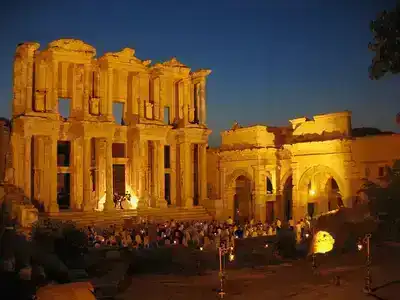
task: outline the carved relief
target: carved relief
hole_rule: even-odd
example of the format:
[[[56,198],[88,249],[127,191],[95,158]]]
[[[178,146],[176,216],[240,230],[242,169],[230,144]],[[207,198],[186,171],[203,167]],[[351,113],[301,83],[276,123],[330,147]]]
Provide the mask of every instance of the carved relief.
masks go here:
[[[153,119],[153,104],[149,102],[144,103],[146,104],[146,118],[149,119]]]
[[[34,109],[35,111],[40,112],[45,112],[46,110],[46,90],[36,90],[35,94]]]

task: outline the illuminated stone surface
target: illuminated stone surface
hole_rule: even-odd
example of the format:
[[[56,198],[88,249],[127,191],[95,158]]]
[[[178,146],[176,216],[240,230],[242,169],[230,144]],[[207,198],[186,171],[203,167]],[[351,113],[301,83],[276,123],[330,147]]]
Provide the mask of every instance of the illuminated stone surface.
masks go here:
[[[240,198],[249,217],[254,216],[257,220],[270,221],[275,218],[287,219],[291,217],[298,220],[306,215],[310,209],[314,211],[314,216],[325,213],[338,207],[340,199],[344,206],[351,207],[359,201],[365,200],[358,193],[363,183],[363,178],[377,179],[386,166],[391,166],[400,155],[400,135],[392,134],[358,137],[352,136],[350,111],[315,116],[311,119],[301,118],[290,120],[290,126],[286,127],[252,126],[243,128],[237,123],[229,130],[222,132],[222,144],[219,149],[208,149],[208,188],[210,209],[214,210],[216,215],[223,219],[235,214],[235,197]],[[243,193],[243,183],[247,180],[248,190]],[[335,190],[331,187],[335,181]]]
[[[70,198],[63,205],[74,211],[114,210],[113,194],[129,192],[132,196],[132,205],[124,204],[125,208],[146,207],[167,207],[167,197],[171,205],[187,207],[203,203],[207,195],[206,166],[206,149],[210,132],[206,124],[206,78],[212,71],[202,69],[194,72],[174,58],[167,62],[151,65],[151,61],[143,61],[135,57],[135,50],[127,48],[96,58],[96,49],[80,40],[61,39],[52,42],[44,49],[39,49],[40,45],[36,43],[24,43],[17,46],[14,62],[11,147],[12,151],[12,167],[15,171],[15,186],[46,212],[57,213],[61,205],[60,194]],[[122,104],[122,120],[115,120],[113,113],[114,102]],[[59,106],[65,104],[67,98],[70,102],[69,115],[64,117]],[[114,179],[114,175],[118,170],[115,166],[124,165],[120,181]],[[169,174],[169,196],[165,195],[165,174]],[[114,155],[115,144],[123,144],[122,154]],[[164,148],[169,145],[169,164],[165,165]],[[60,144],[68,148],[67,154],[59,154]],[[194,189],[194,172],[198,179]]]

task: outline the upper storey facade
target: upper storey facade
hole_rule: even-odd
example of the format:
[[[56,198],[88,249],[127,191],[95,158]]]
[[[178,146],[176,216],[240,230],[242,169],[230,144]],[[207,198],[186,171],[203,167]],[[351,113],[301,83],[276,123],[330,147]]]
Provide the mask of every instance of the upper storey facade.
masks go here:
[[[125,48],[118,52],[109,52],[98,58],[96,56],[96,49],[80,40],[70,39],[61,39],[49,43],[46,49],[40,51],[38,43],[22,43],[17,48],[14,61],[13,104],[13,118],[23,115],[39,115],[46,113],[47,118],[51,113],[55,119],[60,117],[58,105],[62,99],[70,99],[70,107],[69,118],[76,120],[99,121],[113,121],[113,103],[119,103],[123,104],[122,120],[114,120],[126,125],[132,125],[149,120],[153,122],[167,123],[176,127],[184,127],[189,124],[197,124],[204,127],[206,120],[206,104],[205,89],[206,79],[211,71],[202,69],[194,72],[174,58],[167,62],[151,65],[151,61],[138,59],[135,55],[135,49]]]

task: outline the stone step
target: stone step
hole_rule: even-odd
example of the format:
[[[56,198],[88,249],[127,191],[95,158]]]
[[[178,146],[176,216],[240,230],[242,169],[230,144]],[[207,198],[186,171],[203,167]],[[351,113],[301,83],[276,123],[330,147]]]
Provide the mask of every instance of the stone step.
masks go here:
[[[135,210],[117,210],[102,212],[82,212],[64,211],[57,213],[45,214],[47,213],[40,214],[40,218],[49,218],[63,221],[67,221],[67,220],[75,222],[78,226],[99,225],[105,226],[115,224],[121,224],[126,220],[135,217],[150,217],[157,222],[161,222],[173,219],[179,221],[202,220],[211,220],[212,217],[205,208],[201,206],[190,208],[173,207],[165,208],[143,208]]]

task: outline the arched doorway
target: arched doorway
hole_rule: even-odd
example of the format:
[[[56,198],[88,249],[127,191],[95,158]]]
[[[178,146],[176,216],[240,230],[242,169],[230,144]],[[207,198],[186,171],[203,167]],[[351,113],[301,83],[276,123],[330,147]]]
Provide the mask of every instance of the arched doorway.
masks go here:
[[[338,174],[328,166],[321,165],[317,165],[307,169],[300,178],[298,186],[299,198],[302,202],[302,204],[307,205],[307,209],[303,212],[311,217],[318,217],[338,208],[338,207],[343,206],[342,193],[343,182]]]
[[[245,176],[241,175],[242,176],[237,177],[235,181],[235,185],[234,204],[234,211],[235,221],[242,222],[251,218],[253,214],[252,193],[251,184],[251,180]]]
[[[327,182],[326,185],[326,189],[325,187],[328,203],[328,211],[336,210],[337,209],[344,206],[339,187],[336,181],[333,177],[330,177]]]
[[[283,189],[283,201],[282,205],[283,211],[283,217],[285,221],[286,221],[290,220],[293,216],[293,197],[292,199],[293,192],[293,188],[292,175],[290,175],[285,182]]]

